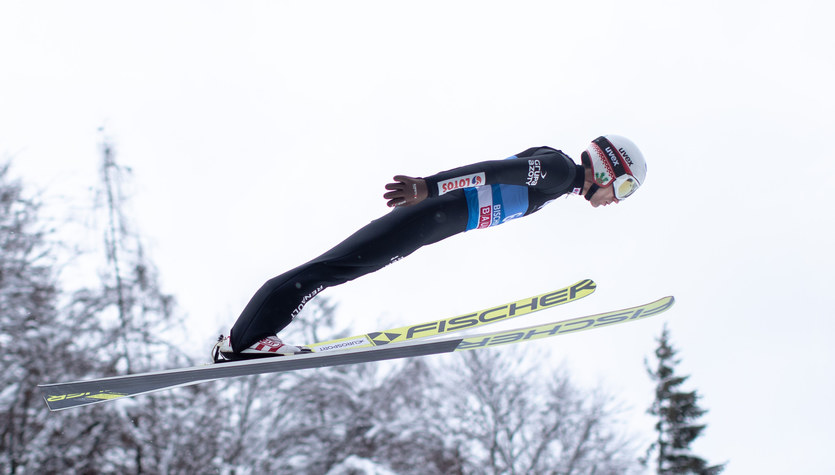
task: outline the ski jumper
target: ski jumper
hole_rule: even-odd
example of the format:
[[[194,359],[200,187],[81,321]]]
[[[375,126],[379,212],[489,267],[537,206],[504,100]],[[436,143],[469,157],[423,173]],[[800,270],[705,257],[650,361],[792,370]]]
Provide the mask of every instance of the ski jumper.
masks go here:
[[[321,256],[267,281],[253,296],[232,328],[230,341],[234,350],[239,351],[270,335],[274,335],[287,326],[310,299],[325,289],[376,271],[424,246],[468,230],[490,227],[537,211],[554,199],[570,192],[579,193],[583,186],[584,169],[562,152],[548,147],[536,147],[503,160],[486,161],[450,170],[425,178],[429,192],[428,198],[414,205],[398,207],[382,217],[373,221]]]

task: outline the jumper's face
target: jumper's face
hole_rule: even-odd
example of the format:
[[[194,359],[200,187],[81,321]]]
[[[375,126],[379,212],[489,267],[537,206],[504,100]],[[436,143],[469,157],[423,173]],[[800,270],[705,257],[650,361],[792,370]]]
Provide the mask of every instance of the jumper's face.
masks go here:
[[[596,208],[600,206],[606,206],[613,203],[618,203],[619,201],[615,196],[614,191],[614,187],[610,185],[611,186],[602,187],[597,190],[592,196],[589,202],[592,206]]]

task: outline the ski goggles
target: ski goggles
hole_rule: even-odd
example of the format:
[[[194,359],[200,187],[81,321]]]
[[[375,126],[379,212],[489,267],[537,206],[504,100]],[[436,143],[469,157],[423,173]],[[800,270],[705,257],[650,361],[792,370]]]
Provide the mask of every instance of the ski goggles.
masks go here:
[[[639,182],[629,174],[618,176],[613,182],[613,187],[615,198],[619,200],[623,200],[633,194],[640,186]]]

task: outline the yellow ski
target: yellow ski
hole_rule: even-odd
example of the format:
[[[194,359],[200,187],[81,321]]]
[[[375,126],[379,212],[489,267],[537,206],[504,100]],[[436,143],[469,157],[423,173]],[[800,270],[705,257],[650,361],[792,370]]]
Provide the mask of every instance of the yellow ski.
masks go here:
[[[592,279],[584,279],[564,288],[491,308],[441,320],[437,320],[386,330],[305,345],[315,352],[322,352],[370,347],[403,342],[453,333],[504,321],[574,301],[592,294],[597,287]]]
[[[91,380],[39,385],[49,409],[53,411],[101,403],[178,387],[191,385],[217,379],[237,377],[256,374],[275,373],[371,362],[487,348],[508,344],[519,343],[588,330],[634,321],[660,314],[674,305],[674,297],[666,297],[643,305],[615,311],[515,329],[474,335],[432,339],[428,341],[412,340],[368,348],[352,348],[341,351],[310,353],[284,357],[262,358],[156,372],[121,376]],[[536,306],[532,305],[533,299],[525,301],[531,310],[540,309],[541,299],[546,298],[545,303],[552,303],[546,294],[536,297]],[[475,315],[493,315],[489,310]]]

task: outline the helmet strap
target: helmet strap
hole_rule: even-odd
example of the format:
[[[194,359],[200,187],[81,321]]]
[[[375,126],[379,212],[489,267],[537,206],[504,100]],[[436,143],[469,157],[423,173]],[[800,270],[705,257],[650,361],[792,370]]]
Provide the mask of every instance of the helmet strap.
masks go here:
[[[584,196],[586,200],[590,201],[595,192],[600,188],[596,183],[592,183],[588,191]]]

